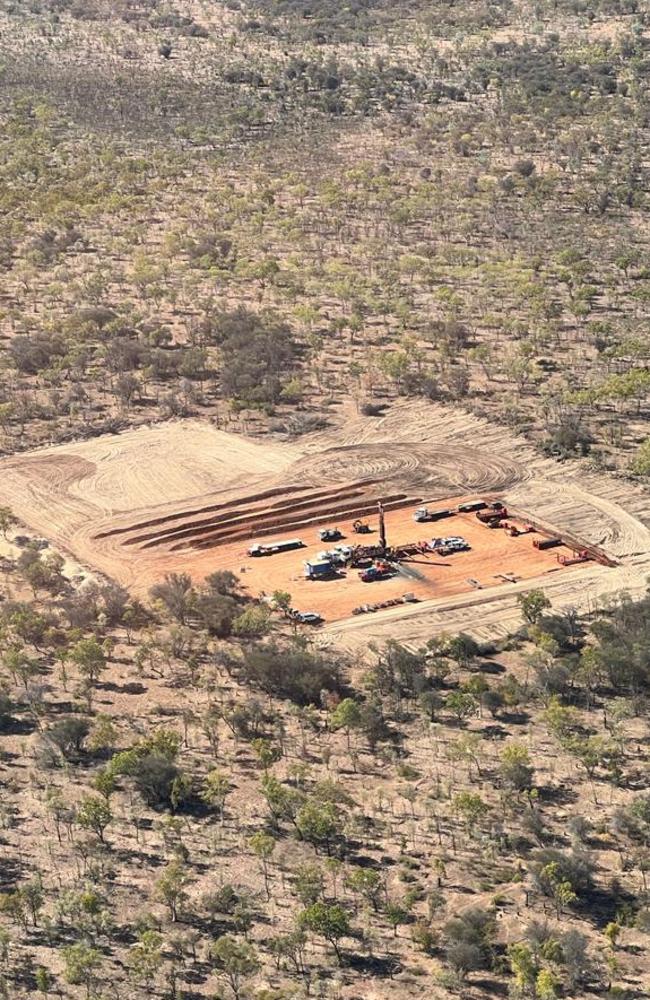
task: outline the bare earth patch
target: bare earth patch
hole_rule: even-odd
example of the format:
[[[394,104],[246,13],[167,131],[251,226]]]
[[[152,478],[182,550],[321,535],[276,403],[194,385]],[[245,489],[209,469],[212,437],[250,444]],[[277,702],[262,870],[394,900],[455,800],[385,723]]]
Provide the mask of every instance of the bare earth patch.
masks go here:
[[[650,569],[650,502],[645,494],[626,484],[584,471],[586,466],[541,459],[523,440],[472,416],[426,402],[399,402],[381,419],[345,414],[340,426],[290,442],[272,439],[254,440],[225,433],[199,421],[178,421],[24,455],[0,462],[0,502],[9,504],[22,521],[83,563],[121,582],[141,597],[167,572],[188,572],[198,582],[215,569],[228,567],[241,574],[251,593],[288,588],[298,608],[320,610],[328,621],[321,638],[354,649],[366,645],[369,635],[381,640],[393,637],[417,642],[436,631],[466,629],[484,637],[506,631],[518,622],[517,593],[533,586],[543,586],[556,606],[590,609],[621,589],[640,596]],[[361,585],[354,570],[346,581],[313,584],[302,579],[302,561],[324,547],[317,539],[318,524],[337,523],[351,539],[353,518],[371,515],[379,496],[394,508],[388,515],[388,526],[397,543],[447,533],[467,536],[473,552],[452,556],[445,567],[418,567],[422,580],[398,577],[380,584]],[[546,527],[602,548],[619,564],[614,569],[594,563],[558,570],[555,552],[533,555],[530,537],[513,539],[481,527],[470,515],[439,525],[413,525],[410,512],[417,503],[484,493],[496,493]],[[275,535],[302,537],[308,548],[258,561],[245,555],[252,539]],[[421,602],[351,618],[354,605],[395,597],[407,591],[415,592]],[[515,573],[517,583],[500,582],[498,573]],[[476,590],[471,581],[476,578],[485,589]]]

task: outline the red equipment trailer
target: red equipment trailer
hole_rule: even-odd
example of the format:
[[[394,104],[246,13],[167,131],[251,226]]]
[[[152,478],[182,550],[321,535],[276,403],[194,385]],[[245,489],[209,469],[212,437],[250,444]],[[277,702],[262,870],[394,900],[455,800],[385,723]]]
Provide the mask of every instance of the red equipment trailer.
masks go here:
[[[557,554],[557,562],[564,566],[569,566],[579,564],[590,560],[589,553],[585,550],[580,550],[582,551],[572,553],[571,555],[567,555]]]

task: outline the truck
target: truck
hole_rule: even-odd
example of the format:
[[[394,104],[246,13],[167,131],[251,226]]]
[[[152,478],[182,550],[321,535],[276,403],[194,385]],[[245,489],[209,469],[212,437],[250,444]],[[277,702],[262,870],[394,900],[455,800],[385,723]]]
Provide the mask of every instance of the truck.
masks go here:
[[[317,553],[316,560],[318,562],[325,561],[329,562],[331,566],[340,566],[345,565],[349,558],[351,553],[349,547],[342,546],[329,550],[323,550]]]
[[[358,574],[362,582],[374,582],[391,576],[394,572],[391,566],[386,563],[378,562],[373,565],[363,570]]]
[[[469,544],[464,538],[456,536],[445,538],[445,547],[451,552],[468,551],[471,547]]]
[[[428,544],[429,551],[435,552],[441,554],[449,554],[454,552],[470,550],[470,546],[465,539],[460,536],[443,537],[433,538]]]
[[[493,506],[478,511],[476,515],[477,519],[483,524],[492,525],[492,523],[498,523],[508,517],[508,512],[506,508],[501,505],[498,507]]]
[[[311,580],[323,579],[329,577],[335,572],[334,567],[331,561],[329,559],[325,560],[307,561],[304,564],[305,578]]]
[[[459,504],[457,509],[459,513],[465,513],[476,512],[485,509],[488,505],[487,501],[481,500],[472,501]]]
[[[323,622],[322,616],[316,612],[311,612],[293,611],[292,616],[293,620],[301,624],[318,625]]]
[[[353,522],[353,531],[358,534],[366,534],[370,533],[370,528],[367,523],[358,519]]]
[[[351,558],[353,551],[353,547],[346,545],[337,545],[332,549],[318,554],[318,559],[323,558],[329,560],[334,566],[344,566]]]
[[[338,527],[334,528],[324,528],[319,530],[319,539],[322,541],[336,541],[344,537]]]
[[[281,540],[262,543],[256,543],[249,548],[248,553],[250,556],[257,557],[274,554],[304,547],[304,542],[300,539],[292,539],[288,540]]]
[[[416,509],[413,515],[413,519],[418,522],[436,521],[453,515],[454,512],[450,509],[431,511],[425,506]]]

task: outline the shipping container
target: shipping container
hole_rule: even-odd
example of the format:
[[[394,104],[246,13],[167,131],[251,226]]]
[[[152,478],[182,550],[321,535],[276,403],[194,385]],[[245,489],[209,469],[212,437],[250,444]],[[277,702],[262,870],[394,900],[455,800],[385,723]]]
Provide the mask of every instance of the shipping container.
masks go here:
[[[562,543],[561,539],[556,537],[550,537],[552,538],[536,539],[533,542],[533,546],[539,550],[546,550],[561,545]]]
[[[332,575],[333,571],[333,565],[329,560],[311,561],[304,562],[305,574],[305,579],[317,579]]]

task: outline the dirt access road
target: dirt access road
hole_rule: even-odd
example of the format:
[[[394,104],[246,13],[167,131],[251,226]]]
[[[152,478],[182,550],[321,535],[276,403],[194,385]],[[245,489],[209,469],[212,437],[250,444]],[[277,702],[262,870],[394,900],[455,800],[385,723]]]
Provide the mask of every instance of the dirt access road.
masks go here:
[[[381,418],[364,417],[349,410],[328,430],[292,441],[269,438],[253,440],[225,433],[198,421],[179,421],[4,459],[0,464],[0,503],[8,504],[24,523],[83,564],[116,579],[141,596],[167,572],[187,571],[198,581],[220,563],[219,548],[173,547],[173,540],[150,547],[125,543],[140,526],[153,520],[170,518],[179,525],[193,518],[197,509],[223,504],[237,507],[243,498],[293,487],[318,491],[373,480],[367,491],[430,500],[489,491],[506,496],[509,502],[549,526],[601,546],[620,563],[614,570],[598,565],[539,576],[487,590],[444,596],[441,590],[421,604],[327,624],[319,640],[359,650],[370,638],[394,637],[417,642],[436,631],[466,629],[481,636],[498,633],[518,622],[517,590],[543,584],[554,604],[589,609],[623,590],[637,596],[644,593],[650,568],[650,497],[632,485],[588,471],[584,463],[558,463],[539,457],[521,438],[464,412],[421,401],[400,401]],[[480,578],[480,569],[463,574]],[[493,572],[513,570],[507,564]]]

